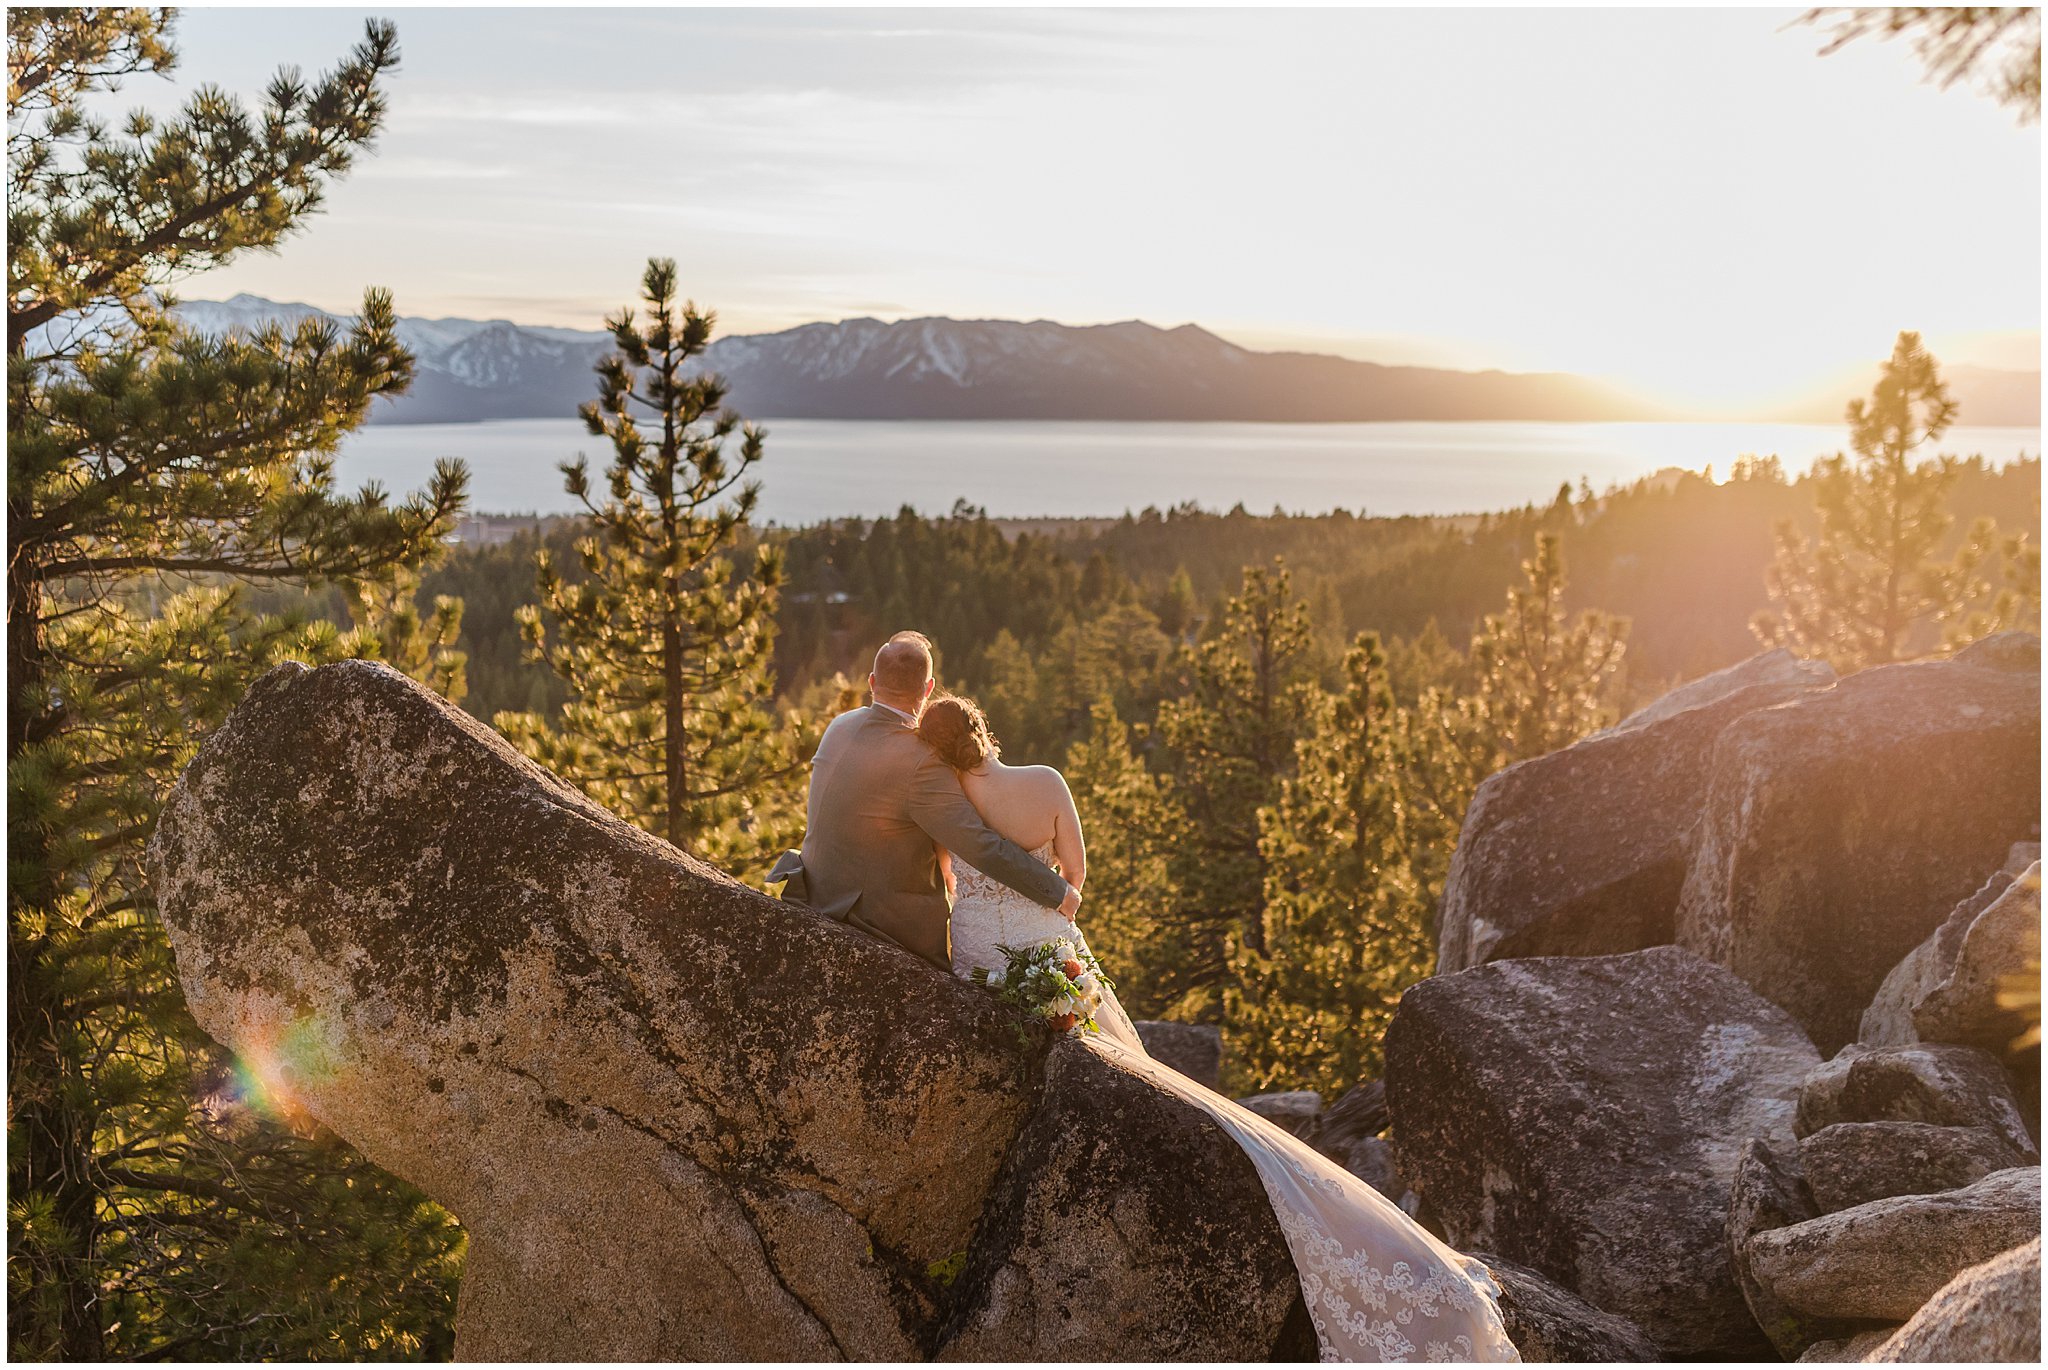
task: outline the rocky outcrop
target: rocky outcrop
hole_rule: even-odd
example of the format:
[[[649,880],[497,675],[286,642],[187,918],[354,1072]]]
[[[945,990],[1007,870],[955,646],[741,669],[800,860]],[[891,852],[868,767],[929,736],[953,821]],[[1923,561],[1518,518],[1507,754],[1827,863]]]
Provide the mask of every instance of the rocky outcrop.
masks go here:
[[[1222,1042],[1220,1030],[1213,1026],[1158,1020],[1134,1022],[1147,1053],[1169,1067],[1212,1090],[1220,1089]]]
[[[1842,1122],[1909,1121],[1952,1127],[1981,1127],[1991,1130],[2030,1162],[2039,1156],[2001,1065],[1989,1055],[1975,1048],[1930,1044],[1845,1054],[1810,1076],[1801,1089],[1797,1120],[1802,1136]]]
[[[2035,1159],[1998,1132],[1988,1127],[1956,1127],[1909,1121],[1839,1122],[1811,1134],[1800,1141],[1800,1156],[1809,1190],[1819,1213],[1835,1212],[1891,1196],[1934,1193],[1965,1186],[1998,1171],[2024,1166]]]
[[[1220,1129],[1077,1041],[1053,1049],[996,1000],[853,930],[751,891],[605,812],[516,754],[496,735],[387,668],[357,662],[273,670],[203,747],[166,804],[153,848],[155,886],[191,1009],[203,1028],[236,1049],[265,1084],[455,1211],[470,1235],[456,1342],[461,1360],[906,1359],[1000,1348],[1006,1359],[1245,1359],[1300,1351],[1304,1319],[1286,1247],[1251,1164]],[[1085,1227],[1085,1243],[1049,1226]]]
[[[1376,1137],[1386,1129],[1389,1119],[1384,1081],[1371,1081],[1348,1090],[1318,1116],[1305,1138],[1324,1153],[1342,1161],[1344,1148],[1364,1139]]]
[[[1079,1041],[1059,1042],[1047,1059],[1043,1099],[1015,1142],[991,1193],[958,1287],[957,1307],[937,1351],[941,1360],[1168,1361],[1188,1358],[1191,1347],[1207,1360],[1316,1359],[1317,1348],[1285,1246],[1244,1238],[1241,1219],[1266,1203],[1257,1174],[1206,1116],[1114,1065]]]
[[[1946,660],[1872,668],[1772,708],[1747,712],[1728,724],[1715,742],[1704,811],[1689,840],[1689,864],[1676,915],[1676,941],[1735,973],[1800,1020],[1821,1050],[1831,1052],[1855,1038],[1862,1015],[1885,976],[2003,861],[2012,843],[2038,840],[2040,812],[2040,685],[2037,640],[2007,634]]]
[[[1853,1043],[1844,1047],[1826,1062],[1808,1073],[1800,1088],[1794,1133],[1801,1138],[1828,1125],[1843,1121],[1865,1121],[1851,1118],[1841,1102],[1848,1080],[1848,1073],[1855,1060],[1868,1053],[1869,1048]]]
[[[1857,1039],[1869,1046],[1908,1045],[1923,1038],[1913,1018],[1922,1001],[1949,984],[1955,974],[1965,938],[1981,915],[2000,901],[2029,867],[2038,863],[2041,847],[2036,843],[2018,843],[2010,849],[2006,863],[1975,892],[1960,903],[1931,935],[1901,960],[1885,978],[1861,1018]],[[1985,942],[1985,950],[2008,939],[1998,938]],[[2035,922],[2038,927],[2038,895],[2035,891]],[[1972,959],[1981,965],[1985,959],[1981,953]],[[1956,1040],[1937,1036],[1930,1040]],[[1965,983],[1976,977],[1974,970]]]
[[[1489,1253],[1476,1253],[1476,1258],[1487,1266],[1501,1292],[1500,1306],[1506,1331],[1525,1363],[1641,1363],[1662,1360],[1656,1345],[1628,1320],[1601,1311],[1527,1267]]]
[[[2029,1242],[1961,1273],[1929,1299],[1897,1333],[1866,1357],[1873,1363],[1972,1363],[1991,1362],[2038,1363],[2041,1359],[2041,1239],[2037,1236]]]
[[[1759,1138],[1750,1141],[1732,1183],[1726,1233],[1731,1263],[1744,1298],[1759,1327],[1784,1359],[1797,1359],[1811,1344],[1855,1330],[1837,1321],[1811,1317],[1784,1305],[1751,1269],[1749,1242],[1756,1234],[1803,1223],[1818,1215],[1801,1172],[1799,1155],[1788,1148],[1775,1148]]]
[[[2040,1235],[2040,1172],[2038,1167],[2001,1171],[1965,1188],[1940,1194],[1892,1197],[1753,1236],[1748,1246],[1751,1269],[1775,1299],[1790,1309],[1816,1317],[1897,1321],[1911,1317],[1933,1295],[1964,1270]]]
[[[1677,689],[1622,724],[1551,754],[1509,766],[1480,784],[1464,820],[1441,901],[1439,971],[1445,973],[1504,958],[1619,953],[1674,941],[1674,916],[1686,868],[1685,838],[1700,812],[1709,781],[1708,763],[1715,740],[1734,719],[1812,691],[1834,678],[1824,665],[1802,663],[1779,649]]]
[[[1819,1058],[1791,1018],[1728,973],[1676,947],[1606,957],[1512,960],[1423,981],[1406,992],[1384,1040],[1387,1095],[1400,1165],[1460,1249],[1490,1250],[1537,1270],[1603,1310],[1628,1318],[1672,1356],[1737,1358],[1770,1352],[1737,1286],[1725,1234],[1731,1181],[1751,1137],[1789,1148],[1796,1090]]]
[[[1381,1135],[1388,1123],[1384,1081],[1374,1081],[1351,1088],[1325,1109],[1302,1134],[1302,1138],[1398,1204],[1410,1195],[1409,1187],[1398,1166],[1391,1143]]]
[[[1919,1000],[1912,1013],[1915,1032],[1925,1041],[1973,1045],[2002,1057],[2026,1025],[2023,1016],[1998,1004],[2002,980],[2028,973],[2029,962],[2037,964],[2032,973],[2038,977],[2041,918],[2041,865],[2037,858],[2009,889],[1972,921],[1963,936],[1947,975]]]

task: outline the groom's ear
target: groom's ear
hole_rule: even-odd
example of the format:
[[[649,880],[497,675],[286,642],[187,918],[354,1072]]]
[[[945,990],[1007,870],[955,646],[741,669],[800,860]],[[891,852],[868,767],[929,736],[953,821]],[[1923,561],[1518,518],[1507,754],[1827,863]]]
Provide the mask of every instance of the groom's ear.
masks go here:
[[[935,677],[928,677],[923,689],[921,698],[929,698],[934,690],[936,682]]]

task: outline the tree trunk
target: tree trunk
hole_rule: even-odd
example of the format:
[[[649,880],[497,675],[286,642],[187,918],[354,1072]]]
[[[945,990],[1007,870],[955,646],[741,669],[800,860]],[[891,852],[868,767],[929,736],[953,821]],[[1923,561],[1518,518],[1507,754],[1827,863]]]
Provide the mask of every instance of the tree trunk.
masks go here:
[[[666,806],[666,838],[676,847],[687,850],[688,829],[687,812],[687,740],[684,721],[683,636],[680,625],[672,619],[664,623],[662,633]]]
[[[25,1295],[10,1297],[11,1348],[77,1362],[103,1359],[103,1341],[93,1279],[95,1233],[99,1196],[92,1159],[95,1116],[66,1097],[84,1093],[66,1087],[73,1072],[64,1056],[70,1009],[63,996],[61,966],[52,963],[50,939],[27,934],[25,915],[51,911],[59,891],[50,862],[48,832],[11,794],[8,817],[8,1011],[10,1190],[17,1203],[36,1191],[52,1198],[55,1220],[71,1242],[54,1264],[24,1259],[9,1262],[30,1282]],[[11,773],[44,720],[39,700],[48,665],[43,628],[42,585],[22,548],[10,548],[7,615],[8,760]]]

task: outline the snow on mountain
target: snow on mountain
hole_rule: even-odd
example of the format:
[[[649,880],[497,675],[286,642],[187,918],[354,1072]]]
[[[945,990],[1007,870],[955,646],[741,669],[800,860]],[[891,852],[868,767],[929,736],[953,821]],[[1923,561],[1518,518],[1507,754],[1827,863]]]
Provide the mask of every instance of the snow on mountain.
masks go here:
[[[1654,417],[1645,407],[1582,377],[1381,366],[1324,355],[1250,352],[1191,324],[1166,329],[1138,321],[1076,327],[1048,321],[859,318],[714,341],[704,365],[728,379],[733,408],[753,418],[1170,419],[1351,421],[1383,419],[1585,419]],[[380,407],[373,422],[421,422],[569,416],[594,393],[593,367],[611,349],[608,333],[470,320],[405,318],[398,333],[417,358],[412,392]],[[181,318],[207,332],[252,328],[270,319],[293,321],[321,311],[240,294],[229,301],[181,304]]]

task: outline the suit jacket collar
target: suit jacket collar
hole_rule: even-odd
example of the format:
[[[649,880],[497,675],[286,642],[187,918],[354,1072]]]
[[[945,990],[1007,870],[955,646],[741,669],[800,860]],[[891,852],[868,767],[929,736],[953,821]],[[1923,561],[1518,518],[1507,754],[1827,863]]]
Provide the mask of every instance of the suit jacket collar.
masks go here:
[[[916,725],[915,719],[904,712],[875,699],[869,707],[880,718],[897,722],[906,727],[914,729]]]

